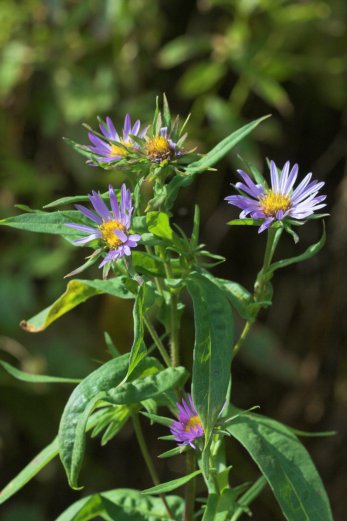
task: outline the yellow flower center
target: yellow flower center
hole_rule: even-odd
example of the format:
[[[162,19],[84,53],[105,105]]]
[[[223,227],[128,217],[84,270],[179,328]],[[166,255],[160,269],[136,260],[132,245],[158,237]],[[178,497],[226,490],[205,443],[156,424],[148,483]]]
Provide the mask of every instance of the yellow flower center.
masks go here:
[[[110,249],[114,249],[120,246],[122,242],[114,232],[115,229],[120,230],[124,232],[126,228],[117,220],[112,220],[108,221],[105,221],[98,227],[101,232],[103,240],[106,242]]]
[[[281,210],[284,212],[288,210],[291,206],[291,200],[289,196],[280,194],[279,193],[275,193],[271,190],[269,190],[266,195],[260,196],[260,205],[262,210],[267,217],[275,217],[277,212]]]
[[[147,142],[146,147],[147,156],[152,160],[157,161],[162,161],[171,157],[173,153],[173,151],[167,138],[163,136],[154,136]]]
[[[129,152],[124,148],[118,145],[112,143],[111,148],[109,154],[108,153],[109,157],[117,156],[126,156]],[[124,141],[121,138],[120,143],[121,143],[128,148],[133,148],[133,144],[129,141]]]
[[[191,429],[192,427],[195,432],[198,432],[198,427],[202,427],[202,424],[200,418],[196,415],[190,418],[186,424],[185,429],[186,432],[191,432]]]

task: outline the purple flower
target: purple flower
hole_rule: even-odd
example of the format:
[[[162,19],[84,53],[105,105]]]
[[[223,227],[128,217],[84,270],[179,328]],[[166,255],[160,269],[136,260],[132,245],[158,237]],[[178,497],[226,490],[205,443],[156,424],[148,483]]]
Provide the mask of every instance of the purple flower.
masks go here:
[[[109,185],[109,197],[111,210],[109,210],[99,193],[93,191],[89,198],[94,210],[93,211],[80,204],[74,206],[86,217],[93,222],[91,226],[74,223],[66,223],[66,225],[87,234],[87,236],[74,241],[75,244],[86,244],[95,240],[101,240],[109,251],[99,266],[101,268],[108,262],[114,261],[124,256],[129,256],[131,253],[131,248],[136,247],[141,236],[137,234],[129,234],[129,230],[131,225],[131,218],[133,209],[132,205],[131,192],[127,189],[124,183],[121,188],[121,192],[120,205],[118,204],[117,197],[113,188]]]
[[[176,143],[172,140],[168,134],[168,128],[163,126],[160,130],[159,135],[147,138],[146,147],[146,152],[147,156],[151,161],[155,162],[160,163],[165,160],[169,160],[181,155]]]
[[[89,132],[88,136],[93,146],[89,146],[90,151],[97,155],[100,162],[108,163],[122,159],[128,154],[127,148],[128,150],[139,149],[139,145],[132,139],[131,135],[137,136],[142,139],[146,133],[147,128],[140,130],[140,121],[137,120],[132,127],[130,115],[126,113],[122,135],[118,134],[112,121],[109,117],[106,117],[106,125],[101,124],[99,125],[101,132],[105,138],[105,140],[99,137],[92,132]],[[116,143],[124,145],[123,147]],[[96,166],[94,162],[92,166]]]
[[[204,432],[201,421],[196,410],[190,394],[188,394],[188,400],[182,400],[182,405],[177,402],[178,412],[178,421],[174,420],[170,428],[171,432],[174,436],[176,441],[180,443],[181,446],[190,445],[195,449],[194,440],[204,436]]]
[[[315,180],[311,181],[312,173],[307,174],[297,187],[293,189],[298,175],[298,165],[296,164],[290,169],[290,163],[286,162],[281,172],[279,172],[274,162],[270,161],[271,188],[269,189],[260,184],[255,184],[249,175],[241,170],[237,170],[244,182],[239,182],[235,185],[242,195],[233,195],[225,198],[229,203],[242,209],[239,218],[244,219],[249,215],[255,219],[265,219],[259,228],[258,234],[262,232],[270,226],[273,222],[277,220],[281,221],[288,217],[298,220],[305,219],[311,215],[317,210],[326,206],[326,204],[320,204],[325,200],[326,196],[322,195],[317,196],[319,190],[324,186],[325,182],[319,182]]]

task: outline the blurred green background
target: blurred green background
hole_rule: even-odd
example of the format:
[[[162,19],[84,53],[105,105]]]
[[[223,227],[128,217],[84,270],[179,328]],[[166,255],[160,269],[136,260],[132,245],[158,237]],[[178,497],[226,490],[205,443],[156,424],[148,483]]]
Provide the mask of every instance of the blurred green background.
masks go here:
[[[95,127],[96,117],[109,115],[120,126],[127,111],[144,121],[151,118],[156,96],[166,91],[174,114],[192,112],[188,142],[203,152],[243,123],[271,112],[273,116],[219,166],[219,173],[206,174],[180,196],[173,215],[184,229],[190,231],[194,199],[200,204],[202,213],[201,239],[211,250],[226,256],[228,261],[214,272],[239,281],[251,290],[265,244],[254,228],[229,228],[224,224],[239,213],[223,201],[236,180],[235,169],[240,166],[236,152],[263,167],[267,156],[282,166],[286,160],[299,163],[302,175],[312,170],[315,177],[326,182],[329,209],[328,244],[316,258],[276,274],[274,306],[262,316],[234,367],[233,400],[240,407],[260,406],[263,413],[303,430],[338,430],[334,438],[304,439],[330,495],[336,521],[344,521],[347,480],[347,363],[346,338],[347,182],[346,178],[347,126],[347,4],[345,0],[303,1],[257,0],[91,0],[87,1],[67,0],[3,0],[0,4],[0,127],[1,173],[0,218],[15,214],[14,204],[22,203],[37,208],[61,196],[87,193],[91,189],[104,189],[110,181],[117,184],[122,177],[86,166],[82,158],[64,144],[62,135],[86,144],[82,121]],[[100,297],[78,308],[37,336],[23,332],[17,324],[47,306],[65,289],[64,275],[78,265],[85,253],[53,237],[1,229],[2,256],[0,282],[0,357],[27,371],[81,377],[108,357],[102,333],[107,330],[121,350],[128,350],[131,339],[131,305]],[[17,382],[0,371],[0,488],[54,437],[70,389],[66,386],[31,385]],[[97,440],[90,441],[81,480],[86,486],[84,493],[118,487],[143,487],[151,485],[129,425],[103,449]],[[82,493],[69,490],[60,462],[54,461],[1,510],[3,521],[50,521]],[[319,238],[321,224],[312,222],[299,229],[301,240],[296,246],[288,236],[283,239],[278,256],[291,256]],[[234,485],[258,475],[243,453],[230,446],[230,453],[235,472],[230,474]],[[255,503],[257,521],[283,519],[270,493],[264,494]],[[183,461],[177,458],[158,462],[161,479],[174,479],[183,471]],[[189,305],[181,332],[188,365],[193,338]],[[159,437],[163,430],[145,427],[146,438]],[[151,444],[154,458],[163,448],[157,440]],[[101,275],[91,270],[89,276]]]

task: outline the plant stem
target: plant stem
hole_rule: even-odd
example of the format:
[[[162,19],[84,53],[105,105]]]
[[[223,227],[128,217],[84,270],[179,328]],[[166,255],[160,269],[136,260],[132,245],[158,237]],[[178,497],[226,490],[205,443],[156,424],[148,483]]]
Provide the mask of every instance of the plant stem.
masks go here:
[[[185,490],[185,508],[183,516],[183,521],[191,521],[193,518],[195,498],[196,488],[196,478],[194,478],[186,485]],[[196,460],[194,452],[191,450],[189,450],[186,455],[186,473],[189,474],[195,470],[196,466]]]
[[[262,300],[266,300],[265,295],[267,286],[268,286],[272,276],[267,273],[283,230],[283,228],[278,228],[270,227],[268,230],[267,241],[264,256],[263,265],[257,276],[254,288],[254,293],[253,298],[254,302],[261,302]],[[233,352],[232,357],[234,358],[239,351],[247,336],[259,312],[260,308],[258,308],[250,319],[248,319],[243,329],[239,339],[233,348]]]
[[[240,349],[248,334],[254,322],[256,317],[253,318],[248,320],[245,325],[239,339],[235,345],[234,346],[232,356],[234,358]]]
[[[132,417],[133,424],[136,437],[142,454],[148,470],[154,485],[159,485],[160,481],[154,465],[144,438],[140,422],[137,414],[133,414]],[[160,497],[170,518],[174,519],[174,517],[165,497],[166,496],[160,493]]]
[[[171,363],[170,358],[161,340],[150,321],[148,317],[144,316],[144,321],[148,330],[160,353],[167,367],[171,367]]]
[[[178,296],[176,293],[172,293],[170,303],[170,319],[171,337],[171,341],[170,345],[171,349],[171,362],[173,367],[177,367],[179,364],[179,323],[177,310],[178,302]]]

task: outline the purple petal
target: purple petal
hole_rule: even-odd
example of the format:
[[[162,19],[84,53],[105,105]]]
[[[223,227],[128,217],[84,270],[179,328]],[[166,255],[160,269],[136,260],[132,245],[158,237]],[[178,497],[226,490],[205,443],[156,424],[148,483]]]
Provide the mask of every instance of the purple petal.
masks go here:
[[[109,197],[112,211],[115,219],[118,220],[120,219],[120,211],[118,202],[117,197],[113,188],[110,184],[109,187]]]
[[[89,233],[95,233],[96,231],[96,229],[89,226],[79,224],[75,223],[65,223],[65,225],[71,228],[81,231]]]
[[[298,172],[298,165],[296,164],[294,164],[288,177],[286,185],[285,185],[282,193],[285,195],[289,195],[289,194],[293,187],[297,178]]]
[[[131,126],[131,119],[129,113],[127,113],[125,117],[124,123],[123,134],[123,138],[126,142],[129,132],[130,134]]]
[[[281,194],[284,194],[285,192],[285,187],[287,183],[290,165],[289,161],[287,161],[284,166],[281,173],[280,177],[280,181],[279,184],[280,188],[279,189]]]
[[[130,133],[134,135],[137,135],[140,128],[140,120],[137,120],[134,125]]]
[[[258,232],[259,233],[261,233],[266,230],[270,226],[274,219],[273,217],[268,217],[270,218],[265,219],[261,226],[259,227]]]
[[[100,215],[103,220],[107,221],[112,219],[111,213],[109,211],[106,205],[102,199],[100,193],[93,191],[91,196],[89,194],[89,198],[96,212]]]
[[[271,161],[270,164],[270,169],[271,183],[272,191],[275,193],[279,193],[279,181],[277,168],[275,163],[273,162],[275,161]]]
[[[84,215],[91,220],[100,225],[101,223],[102,225],[102,220],[93,212],[84,206],[76,203],[75,208],[78,210]]]

